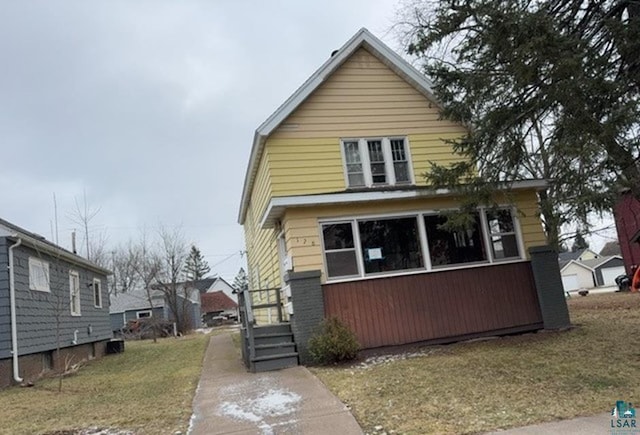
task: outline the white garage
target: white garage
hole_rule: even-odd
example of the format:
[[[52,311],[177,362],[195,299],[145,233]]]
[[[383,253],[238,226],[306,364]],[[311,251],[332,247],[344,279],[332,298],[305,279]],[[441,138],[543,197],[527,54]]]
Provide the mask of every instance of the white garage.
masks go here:
[[[614,286],[616,277],[625,273],[624,263],[621,256],[614,256],[599,257],[595,259],[586,260],[580,263],[594,270],[593,271],[595,280],[597,286]]]
[[[603,285],[606,286],[616,285],[615,278],[621,275],[625,274],[625,266],[615,266],[617,267],[605,268],[602,269]]]
[[[565,291],[574,291],[581,288],[590,289],[595,287],[594,271],[588,266],[576,260],[572,260],[561,269],[562,280]]]
[[[569,291],[576,290],[580,288],[579,282],[577,274],[574,274],[570,275],[562,276],[562,280],[564,291]]]

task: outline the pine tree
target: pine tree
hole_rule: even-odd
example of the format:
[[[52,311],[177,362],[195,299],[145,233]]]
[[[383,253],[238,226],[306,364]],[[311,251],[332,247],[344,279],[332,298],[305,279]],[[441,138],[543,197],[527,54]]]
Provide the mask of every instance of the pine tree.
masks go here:
[[[587,2],[579,0],[466,0],[444,0],[439,2],[419,2],[407,10],[407,20],[413,24],[409,31],[409,53],[422,58],[444,118],[470,127],[468,134],[449,143],[466,160],[448,165],[433,164],[426,178],[433,186],[457,189],[471,210],[480,203],[490,203],[496,188],[514,181],[535,178],[549,180],[548,188],[538,193],[548,243],[558,249],[561,241],[560,232],[564,224],[577,224],[588,230],[591,211],[609,212],[618,192],[627,188],[640,199],[640,60],[640,4],[631,0]]]
[[[589,244],[585,239],[582,233],[583,232],[578,231],[576,234],[571,250],[573,252],[577,252],[582,251],[589,248]]]
[[[185,272],[188,280],[192,281],[196,281],[201,279],[205,277],[205,275],[209,273],[211,269],[198,248],[194,245],[192,245],[190,252],[185,264]]]
[[[248,277],[244,269],[241,267],[235,278],[233,283],[233,287],[239,291],[247,291],[249,287],[248,278]]]

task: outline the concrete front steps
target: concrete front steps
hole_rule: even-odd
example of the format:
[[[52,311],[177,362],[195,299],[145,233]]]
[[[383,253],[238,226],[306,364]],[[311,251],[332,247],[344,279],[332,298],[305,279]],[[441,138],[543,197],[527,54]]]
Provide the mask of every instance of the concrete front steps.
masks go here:
[[[255,355],[250,362],[250,372],[262,372],[296,366],[298,365],[298,355],[290,325],[291,324],[285,323],[254,327],[253,331],[254,335],[254,345]]]

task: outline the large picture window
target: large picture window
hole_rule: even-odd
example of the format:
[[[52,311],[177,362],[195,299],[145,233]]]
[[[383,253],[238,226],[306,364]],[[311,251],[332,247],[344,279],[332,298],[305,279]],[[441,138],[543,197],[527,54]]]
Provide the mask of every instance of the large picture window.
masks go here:
[[[463,229],[451,230],[444,227],[446,220],[444,216],[433,213],[416,213],[411,215],[355,218],[321,223],[326,275],[329,280],[416,271],[520,259],[521,250],[516,222],[511,210],[506,208],[495,211],[481,210],[471,215],[471,219]]]
[[[412,183],[408,147],[406,138],[373,138],[369,139],[351,139],[342,141],[347,186],[351,188],[391,185],[408,184]]]
[[[471,222],[466,229],[454,230],[443,229],[442,226],[446,221],[445,216],[435,215],[430,215],[424,216],[425,225],[432,267],[465,263],[486,261],[487,257],[482,240],[480,213],[475,213]]]
[[[423,264],[418,232],[417,221],[415,217],[405,218],[374,220],[365,220],[358,223],[365,274],[421,268]]]

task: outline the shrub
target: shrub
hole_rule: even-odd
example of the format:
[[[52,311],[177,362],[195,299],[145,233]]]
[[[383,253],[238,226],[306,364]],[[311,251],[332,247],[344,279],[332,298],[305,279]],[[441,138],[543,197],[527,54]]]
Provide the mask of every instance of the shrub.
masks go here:
[[[320,331],[311,338],[308,343],[308,348],[310,355],[315,362],[322,364],[328,364],[346,361],[354,359],[357,355],[359,344],[355,335],[349,328],[336,318],[330,318],[323,321],[320,327]]]

